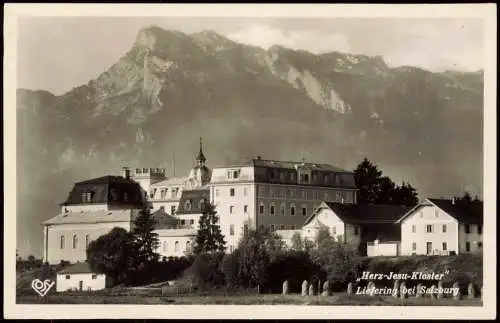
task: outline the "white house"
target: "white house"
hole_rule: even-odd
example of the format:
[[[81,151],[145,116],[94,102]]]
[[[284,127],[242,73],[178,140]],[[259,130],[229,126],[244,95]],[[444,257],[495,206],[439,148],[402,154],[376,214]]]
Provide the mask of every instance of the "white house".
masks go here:
[[[85,291],[100,290],[112,286],[112,280],[104,274],[93,273],[87,262],[80,262],[58,272],[56,280],[56,292],[62,292],[72,290]]]
[[[335,203],[323,201],[315,211],[309,216],[300,230],[279,230],[277,232],[288,246],[292,245],[292,237],[296,232],[300,232],[301,238],[305,240],[315,241],[319,231],[326,228],[337,241],[358,245],[361,249],[367,248],[366,252],[368,256],[384,255],[398,255],[400,242],[399,225],[394,223],[412,208],[393,205],[364,205],[348,203]],[[376,241],[375,247],[372,241]]]
[[[466,203],[443,199],[434,199],[428,198],[423,201],[406,213],[402,218],[397,221],[401,226],[401,255],[443,255],[476,252],[483,250],[482,249],[483,202]]]

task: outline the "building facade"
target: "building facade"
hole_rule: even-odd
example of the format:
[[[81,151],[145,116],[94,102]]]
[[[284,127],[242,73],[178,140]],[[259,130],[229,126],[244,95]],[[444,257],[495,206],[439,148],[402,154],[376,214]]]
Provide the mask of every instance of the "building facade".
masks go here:
[[[301,228],[306,218],[320,205],[323,200],[351,203],[356,203],[356,190],[353,173],[335,167],[327,164],[320,164],[300,162],[289,162],[273,160],[265,160],[258,157],[251,159],[248,163],[214,168],[209,186],[211,201],[215,206],[220,219],[222,234],[226,237],[227,245],[230,251],[234,249],[243,235],[250,230],[270,231]]]
[[[457,203],[453,200],[437,199],[429,199],[424,200],[402,217],[398,222],[401,226],[401,255],[443,255],[465,253],[480,252],[482,249],[482,226],[483,222],[482,209],[482,202],[471,204]]]
[[[56,282],[56,292],[75,291],[91,291],[100,290],[112,286],[112,281],[107,275],[94,273],[86,262],[81,262],[62,270],[57,273]]]

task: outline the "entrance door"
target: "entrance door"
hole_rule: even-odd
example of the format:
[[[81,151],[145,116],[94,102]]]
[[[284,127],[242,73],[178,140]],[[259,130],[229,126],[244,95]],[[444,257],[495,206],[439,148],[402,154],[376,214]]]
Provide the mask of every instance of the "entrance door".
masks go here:
[[[79,281],[79,291],[82,291],[83,289],[83,281]]]
[[[427,242],[427,253],[428,255],[432,253],[432,242]]]

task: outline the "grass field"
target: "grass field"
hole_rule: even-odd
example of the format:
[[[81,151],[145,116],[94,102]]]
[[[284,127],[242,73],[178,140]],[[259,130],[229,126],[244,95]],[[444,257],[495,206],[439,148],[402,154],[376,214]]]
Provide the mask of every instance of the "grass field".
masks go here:
[[[350,305],[393,306],[482,306],[481,298],[457,300],[450,298],[435,300],[428,298],[409,298],[404,300],[387,296],[376,296],[372,297],[365,295],[354,295],[349,297],[344,293],[338,293],[331,296],[302,296],[295,294],[286,295],[272,294],[250,295],[219,295],[211,296],[189,295],[172,296],[168,297],[156,296],[137,295],[119,296],[91,294],[74,295],[59,295],[55,294],[42,297],[35,295],[28,295],[18,296],[16,300],[18,304],[142,304],[153,305],[168,304],[203,305],[207,304],[218,305],[326,305]]]

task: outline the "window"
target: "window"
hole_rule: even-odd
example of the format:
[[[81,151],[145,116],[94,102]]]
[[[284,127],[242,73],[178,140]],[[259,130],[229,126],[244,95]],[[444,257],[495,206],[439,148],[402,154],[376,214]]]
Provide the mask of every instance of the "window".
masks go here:
[[[206,202],[205,198],[201,198],[203,199],[200,199],[198,207],[201,211],[204,211],[205,209],[205,202]]]
[[[280,225],[280,230],[285,230],[285,225],[281,224],[283,225]]]
[[[70,279],[70,275],[66,275],[65,278],[66,280]]]
[[[181,225],[185,225],[185,220],[183,219],[181,219],[180,222]]]
[[[290,174],[290,180],[293,181],[295,180],[295,175],[292,171]]]
[[[234,226],[232,223],[230,226],[230,231],[229,229],[230,233],[230,236],[234,236]]]
[[[189,252],[191,247],[191,243],[192,242],[188,241],[186,243],[186,251],[188,251]]]
[[[174,190],[173,188],[171,194],[172,198],[176,198],[179,190],[180,189],[176,188]]]
[[[442,249],[443,251],[447,251],[447,244],[448,243],[444,242],[442,244]]]
[[[245,236],[249,235],[248,234],[249,229],[248,224],[244,224],[244,229],[243,227],[244,235]]]
[[[305,190],[301,190],[301,198],[303,199],[307,199],[307,195]]]
[[[244,196],[247,196],[248,194],[248,188],[246,187],[244,187],[243,192]]]
[[[233,212],[234,206],[230,206],[229,209],[229,213],[232,214]]]
[[[73,235],[73,239],[72,244],[73,249],[76,249],[78,244],[78,240],[77,235]]]
[[[260,225],[259,228],[260,232],[263,232],[264,230],[264,225]]]
[[[417,246],[416,242],[413,242],[412,245],[412,251],[416,251]]]
[[[247,213],[248,211],[248,205],[244,205],[244,213]]]
[[[230,196],[234,197],[235,195],[235,190],[236,189],[232,188],[230,190]]]
[[[482,234],[482,226],[480,223],[478,226],[478,234]]]
[[[163,251],[166,252],[168,250],[168,246],[167,241],[163,241]]]
[[[175,214],[176,210],[176,206],[171,206],[171,213],[172,215]]]
[[[92,198],[92,193],[90,192],[84,192],[81,194],[82,198],[82,202],[85,203],[90,203]]]
[[[285,215],[285,205],[283,202],[280,206],[280,215],[283,216]]]
[[[93,280],[97,279],[97,275],[96,274],[92,274],[92,280]]]
[[[312,174],[312,180],[314,183],[317,179],[317,175],[316,174]]]
[[[286,197],[286,191],[284,190],[280,190],[280,197],[281,199],[285,199]]]
[[[358,235],[359,233],[359,227],[356,226],[354,229],[354,235]]]
[[[295,230],[295,225],[291,225],[291,229],[294,230]]]
[[[323,177],[323,181],[325,185],[328,183],[328,176],[326,173]]]
[[[295,216],[295,206],[293,203],[290,208],[290,214],[291,216]]]
[[[227,171],[227,177],[228,179],[232,179],[233,174],[232,171]]]
[[[195,224],[194,223],[194,219],[191,219],[190,222],[191,225]]]
[[[259,212],[262,216],[264,213],[264,211],[265,207],[263,203],[262,202],[259,206]]]
[[[445,233],[447,232],[447,226],[448,225],[444,224],[442,226],[442,232]]]
[[[271,205],[270,208],[270,215],[274,215],[275,213],[275,205]]]
[[[177,241],[175,241],[174,247],[174,251],[179,251],[179,242]]]
[[[90,238],[88,234],[85,236],[85,240],[86,248],[87,248],[90,242]]]
[[[334,227],[331,228],[332,232],[332,235],[336,235],[337,234],[335,225]]]
[[[285,173],[284,172],[280,172],[279,175],[280,181],[282,181],[282,183],[285,179]]]
[[[304,174],[304,181],[307,183],[309,183],[309,174]]]
[[[215,196],[218,197],[219,197],[220,191],[219,193],[219,189],[215,189]]]
[[[432,225],[426,225],[426,232],[428,233],[432,233]]]
[[[275,225],[271,225],[270,228],[271,233],[273,231],[275,231]]]
[[[66,237],[62,236],[60,238],[60,249],[64,249],[65,247],[65,238]]]
[[[186,201],[184,206],[186,211],[190,211],[191,209],[191,202],[192,201],[188,200]]]
[[[482,248],[482,242],[478,242],[477,246],[478,244],[478,248]]]
[[[470,251],[470,242],[467,241],[465,245],[467,253],[468,252]]]
[[[234,250],[234,246],[232,245],[230,245],[230,252],[232,253]]]
[[[239,171],[235,170],[234,172],[233,170],[233,178],[236,179],[239,177]]]
[[[471,233],[471,226],[469,224],[465,224],[465,233],[467,234]]]
[[[416,226],[414,223],[412,226],[412,233],[416,233]]]
[[[307,215],[307,207],[306,206],[302,206],[302,215],[305,216]]]
[[[167,191],[169,190],[165,189],[162,189],[160,193],[161,195],[161,199],[166,199]]]

